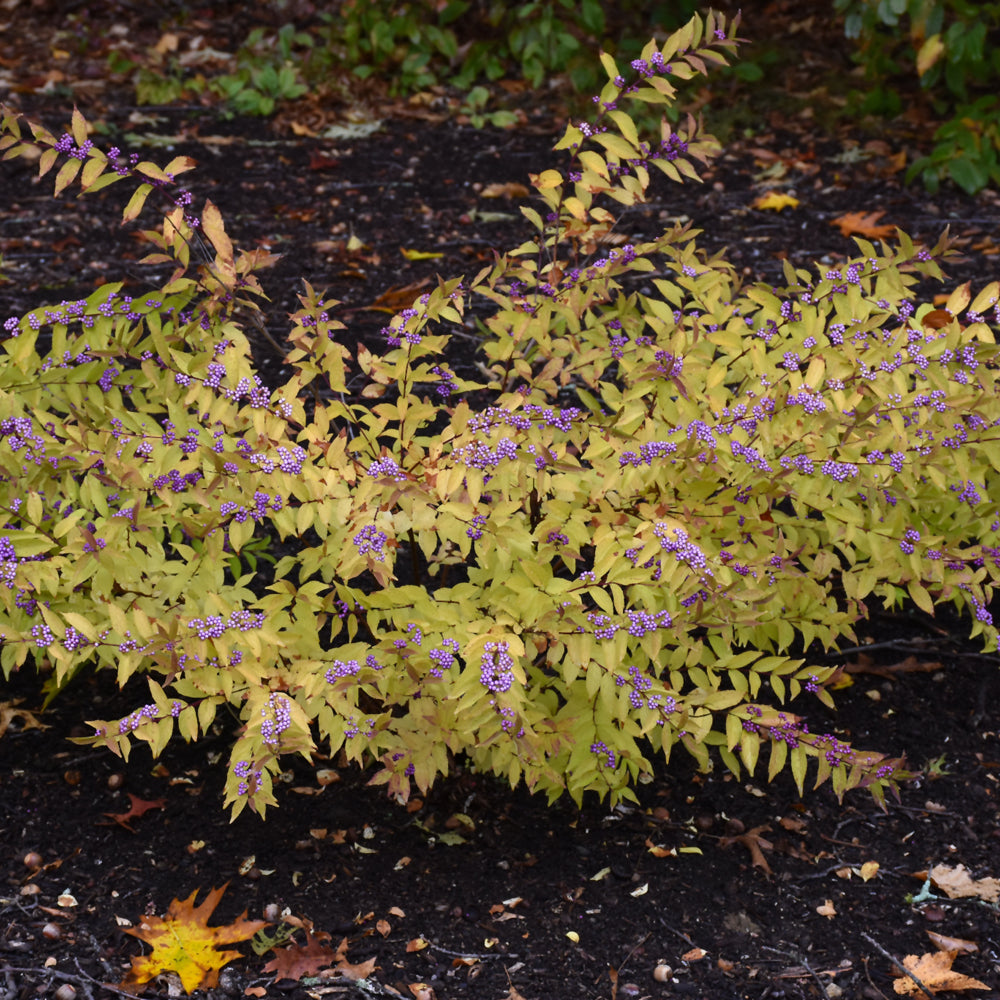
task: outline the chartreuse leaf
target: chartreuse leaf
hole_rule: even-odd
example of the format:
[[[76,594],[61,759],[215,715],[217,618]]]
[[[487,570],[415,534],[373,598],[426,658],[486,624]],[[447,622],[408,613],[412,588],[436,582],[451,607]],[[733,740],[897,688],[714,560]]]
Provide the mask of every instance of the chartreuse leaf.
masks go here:
[[[600,122],[569,125],[559,146],[569,162],[533,175],[537,205],[523,208],[528,238],[471,277],[390,290],[372,306],[392,313],[383,346],[360,346],[325,299],[307,285],[290,320],[285,371],[267,386],[251,355],[267,253],[237,248],[214,204],[196,209],[167,189],[188,160],[106,169],[99,149],[79,161],[51,134],[3,112],[0,146],[10,157],[40,151],[40,167],[92,190],[126,179],[124,221],[155,205],[163,220],[138,236],[168,270],[161,288],[127,298],[114,282],[83,299],[4,320],[0,384],[7,406],[0,431],[0,561],[4,673],[37,656],[53,662],[51,692],[85,668],[147,677],[152,699],[118,719],[94,720],[88,742],[125,756],[137,740],[158,753],[173,735],[194,741],[220,718],[239,717],[225,780],[225,805],[265,813],[286,755],[343,754],[400,801],[448,772],[457,760],[546,794],[630,799],[633,785],[681,745],[703,769],[716,757],[736,773],[767,755],[771,777],[787,767],[801,789],[811,769],[839,795],[860,785],[880,801],[904,774],[901,762],[852,748],[802,718],[812,704],[833,705],[836,654],[877,602],[933,610],[947,600],[975,617],[973,629],[993,649],[997,635],[987,610],[995,591],[1000,530],[988,498],[998,471],[997,288],[957,290],[938,311],[913,293],[949,247],[859,243],[859,257],[812,271],[786,265],[782,284],[746,285],[725,258],[700,251],[695,230],[679,225],[640,243],[616,206],[643,203],[652,164],[675,180],[692,179],[719,147],[693,118],[644,137],[632,101],[671,104],[673,83],[704,72],[734,49],[734,25],[717,16],[643,49],[641,73],[608,61]]]

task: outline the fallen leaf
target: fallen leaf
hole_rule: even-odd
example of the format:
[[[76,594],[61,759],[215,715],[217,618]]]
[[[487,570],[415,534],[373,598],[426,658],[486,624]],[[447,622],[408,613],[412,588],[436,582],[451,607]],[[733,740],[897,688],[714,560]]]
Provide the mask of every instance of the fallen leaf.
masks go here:
[[[9,702],[0,702],[0,738],[5,734],[11,722],[16,718],[21,719],[24,729],[46,729],[47,727],[38,721],[36,715],[27,710],[14,707],[21,703],[24,699],[15,699]]]
[[[404,286],[392,286],[376,298],[371,305],[360,307],[361,309],[394,313],[411,305],[423,289],[430,284],[430,280],[425,278],[420,281],[411,283]]]
[[[849,686],[854,682],[849,675],[866,674],[891,679],[901,674],[917,672],[936,672],[942,668],[940,661],[919,661],[913,654],[892,665],[877,665],[867,654],[861,653],[854,662],[850,662],[839,667],[827,682],[827,686],[831,686],[836,689]]]
[[[407,954],[423,950],[428,947],[428,942],[423,937],[418,937],[407,942],[406,949]]]
[[[372,973],[375,969],[377,960],[373,957],[366,961],[353,965],[342,960],[337,966],[337,971],[341,972],[344,977],[353,981],[366,980]]]
[[[166,799],[144,800],[128,792],[131,804],[129,810],[123,813],[103,813],[116,823],[131,832],[135,832],[129,821],[140,817],[152,809],[161,809],[165,807]],[[98,824],[102,825],[112,825],[110,824]]]
[[[310,154],[309,169],[315,171],[320,171],[334,169],[340,166],[340,159],[320,150],[313,150]]]
[[[864,882],[866,882],[873,878],[878,873],[880,866],[878,862],[874,861],[868,861],[861,865],[859,872],[860,876]]]
[[[683,961],[688,962],[700,961],[708,955],[707,951],[699,947],[695,947],[684,953],[681,957]]]
[[[152,946],[152,955],[131,958],[131,968],[121,985],[125,989],[146,983],[167,970],[176,972],[186,993],[218,985],[218,973],[227,963],[243,955],[237,950],[218,951],[219,946],[247,940],[269,924],[265,920],[246,920],[246,911],[229,925],[209,927],[207,921],[227,888],[227,883],[219,889],[213,889],[198,908],[192,905],[198,889],[183,901],[175,899],[170,904],[166,917],[143,916],[139,927],[124,931]]]
[[[953,868],[943,865],[937,865],[930,870],[930,877],[937,888],[941,889],[951,899],[974,897],[995,904],[1000,902],[1000,880],[992,877],[973,879],[963,864]]]
[[[772,190],[760,196],[753,202],[752,207],[761,210],[781,211],[786,207],[796,208],[800,204],[799,200],[790,195],[780,193]]]
[[[718,843],[720,847],[726,847],[734,843],[740,844],[748,849],[751,855],[752,866],[761,868],[766,874],[771,875],[772,871],[764,855],[764,850],[773,850],[773,844],[761,836],[762,832],[771,830],[770,824],[762,824],[738,835],[722,837]]]
[[[885,214],[884,209],[876,212],[865,213],[857,212],[849,212],[831,220],[830,224],[839,228],[844,238],[855,234],[864,236],[871,239],[881,239],[891,237],[895,232],[895,227],[888,224],[879,225],[878,220]]]
[[[341,960],[340,952],[321,944],[320,937],[329,935],[313,936],[307,929],[305,933],[306,945],[300,945],[294,942],[282,947],[273,949],[274,958],[264,966],[264,972],[274,972],[275,980],[286,979],[298,981],[304,977],[314,975],[321,969],[331,967]]]
[[[991,989],[986,984],[953,971],[952,965],[957,953],[949,951],[938,951],[920,956],[908,955],[903,960],[904,967],[911,972],[934,994],[947,991],[957,991],[973,989]],[[902,976],[894,982],[894,989],[897,994],[907,994],[916,993],[920,997],[926,996],[911,976]]]
[[[978,946],[975,942],[969,940],[950,937],[931,931],[926,931],[927,935],[938,950],[956,952],[971,953],[979,951]]]
[[[400,252],[408,261],[417,261],[442,258],[444,255],[440,252],[423,251],[416,249],[401,248]]]
[[[792,832],[800,832],[806,828],[805,822],[799,819],[792,817],[782,817],[778,822],[781,827],[786,830]]]
[[[509,182],[505,183],[492,183],[483,188],[480,193],[480,197],[489,199],[506,198],[524,198],[530,195],[529,189],[523,184],[516,182]]]
[[[816,912],[820,915],[825,917],[828,919],[832,919],[837,916],[837,912],[833,904],[832,900],[828,899],[825,902],[816,908]]]

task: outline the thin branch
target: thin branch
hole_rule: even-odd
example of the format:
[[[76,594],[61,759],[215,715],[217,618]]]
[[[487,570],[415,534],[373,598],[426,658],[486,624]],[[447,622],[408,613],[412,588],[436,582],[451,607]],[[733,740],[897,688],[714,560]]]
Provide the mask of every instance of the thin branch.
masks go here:
[[[425,934],[420,936],[427,942],[429,947],[446,955],[457,958],[483,960],[493,960],[501,958],[519,958],[517,953],[502,952],[488,953],[474,953],[462,951],[455,951],[436,944],[429,938]]]
[[[804,970],[810,975],[817,985],[824,1000],[830,1000],[830,996],[825,985],[803,956],[799,954],[768,946],[764,946],[764,949],[783,955],[799,963]]]
[[[912,970],[908,969],[866,932],[862,932],[861,936],[870,944],[885,958],[889,961],[904,975],[910,978],[928,999],[932,997],[932,993],[921,981]]]

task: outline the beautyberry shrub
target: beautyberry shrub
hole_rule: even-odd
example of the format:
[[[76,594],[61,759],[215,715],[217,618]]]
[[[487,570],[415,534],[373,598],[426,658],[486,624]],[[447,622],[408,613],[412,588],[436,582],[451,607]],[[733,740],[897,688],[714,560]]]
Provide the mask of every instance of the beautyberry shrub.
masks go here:
[[[94,742],[125,756],[138,740],[159,754],[175,734],[195,741],[228,704],[242,721],[228,764],[226,804],[264,814],[284,755],[326,751],[365,766],[398,799],[429,785],[458,759],[548,795],[598,793],[620,801],[679,745],[707,769],[714,755],[738,775],[765,754],[770,778],[788,767],[801,790],[809,770],[838,793],[864,786],[879,800],[905,776],[904,761],[849,746],[782,705],[799,694],[832,705],[831,670],[808,657],[848,639],[874,603],[953,604],[970,614],[973,634],[995,649],[997,633],[988,611],[1000,561],[1000,515],[990,501],[998,469],[995,335],[1000,284],[954,290],[943,309],[913,300],[919,278],[939,275],[948,240],[925,250],[900,233],[897,248],[859,242],[860,257],[815,273],[786,266],[784,286],[743,285],[728,261],[699,251],[696,232],[678,225],[655,240],[607,246],[618,208],[643,201],[653,172],[688,181],[719,147],[695,119],[642,138],[626,106],[670,106],[676,82],[727,62],[738,26],[710,13],[621,68],[607,54],[595,121],[570,124],[558,146],[572,155],[571,167],[532,175],[538,206],[524,209],[530,238],[470,279],[443,280],[388,324],[385,351],[350,346],[331,303],[308,288],[290,322],[287,383],[272,392],[257,377],[242,317],[254,315],[266,253],[236,251],[212,203],[198,214],[175,182],[183,157],[162,168],[92,146],[79,111],[61,138],[8,112],[0,125],[6,159],[40,148],[42,174],[61,162],[55,188],[139,181],[123,217],[136,220],[152,193],[167,199],[161,228],[145,231],[153,262],[173,264],[172,279],[150,295],[124,296],[120,285],[6,321],[1,361],[0,587],[5,619],[0,661],[6,676],[29,661],[50,666],[56,688],[83,669],[114,669],[119,683],[144,674],[150,699],[122,719],[92,720]],[[456,376],[450,337],[474,307],[482,332],[480,382]],[[273,542],[286,543],[267,589],[253,589],[240,555]],[[212,251],[200,264],[190,259],[196,231]]]

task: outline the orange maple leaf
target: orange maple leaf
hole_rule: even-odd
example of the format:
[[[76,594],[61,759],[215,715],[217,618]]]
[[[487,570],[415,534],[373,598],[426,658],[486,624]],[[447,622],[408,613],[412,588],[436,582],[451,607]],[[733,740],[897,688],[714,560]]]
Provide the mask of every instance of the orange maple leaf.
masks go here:
[[[903,964],[907,970],[911,971],[932,994],[940,992],[991,988],[980,981],[953,971],[952,965],[957,953],[953,951],[939,951],[919,956],[909,955],[904,958]],[[894,982],[894,989],[897,994],[917,994],[919,999],[927,997],[911,976],[904,976]]]
[[[246,911],[230,925],[209,927],[207,921],[227,888],[227,883],[219,889],[213,889],[198,908],[192,905],[198,889],[183,901],[172,900],[165,918],[143,917],[139,928],[125,931],[154,947],[152,955],[132,957],[132,966],[122,984],[123,988],[144,984],[165,971],[176,971],[187,994],[196,989],[208,989],[217,986],[219,970],[234,959],[243,957],[238,950],[219,951],[218,946],[246,940],[268,925],[268,921],[246,920]]]
[[[882,239],[890,237],[895,233],[895,227],[888,224],[878,224],[878,220],[884,215],[885,211],[881,211],[867,213],[855,212],[848,212],[832,220],[830,224],[839,228],[843,236],[847,237],[856,234],[872,239]]]

